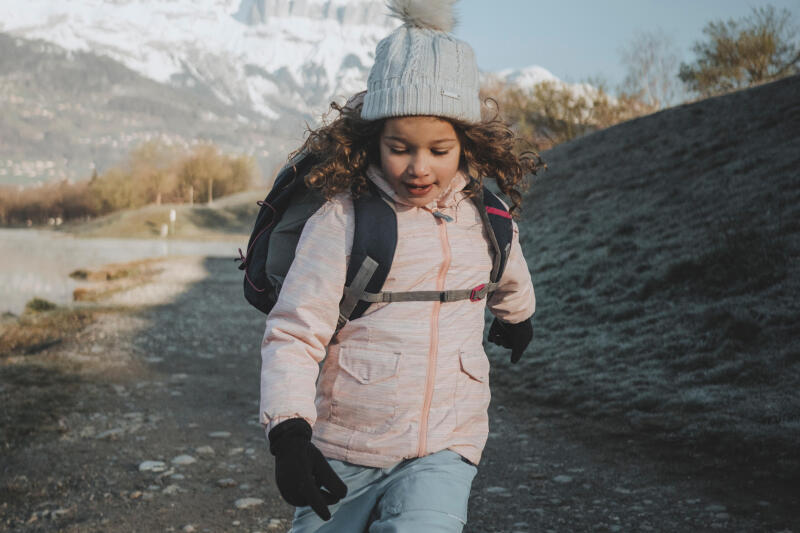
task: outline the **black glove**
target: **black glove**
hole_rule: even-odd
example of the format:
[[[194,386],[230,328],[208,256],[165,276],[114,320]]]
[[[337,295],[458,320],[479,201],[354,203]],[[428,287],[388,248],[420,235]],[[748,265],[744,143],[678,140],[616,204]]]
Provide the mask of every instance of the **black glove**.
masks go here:
[[[317,447],[311,443],[312,428],[303,418],[291,418],[276,425],[269,433],[270,451],[275,457],[275,471],[276,481],[280,494],[287,503],[296,506],[310,506],[325,522],[332,517],[327,506],[336,503],[347,494],[347,486],[333,470]]]
[[[521,322],[516,324],[506,323],[495,318],[490,327],[488,337],[488,341],[502,347],[511,349],[511,362],[516,364],[531,341],[533,336],[533,330],[532,323],[530,318]]]

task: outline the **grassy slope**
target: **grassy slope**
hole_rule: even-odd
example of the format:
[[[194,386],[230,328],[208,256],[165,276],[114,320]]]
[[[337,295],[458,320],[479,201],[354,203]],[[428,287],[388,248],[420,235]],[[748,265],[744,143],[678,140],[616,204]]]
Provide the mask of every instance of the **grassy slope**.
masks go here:
[[[139,209],[116,212],[86,223],[65,225],[65,230],[82,237],[107,237],[146,238],[159,237],[162,224],[168,224],[170,209],[176,209],[175,238],[186,239],[224,239],[233,237],[238,238],[249,235],[259,208],[255,201],[263,199],[266,193],[260,190],[240,193],[216,200],[210,207],[204,204],[191,205],[179,204],[149,205]]]
[[[800,441],[800,324],[798,317],[800,216],[800,76],[776,83],[660,112],[568,143],[543,154],[550,168],[536,178],[528,196],[521,231],[537,294],[535,338],[527,357],[525,372],[495,372],[495,385],[512,387],[521,400],[529,398],[568,407],[618,427],[629,425],[659,438],[743,459],[778,455],[787,473],[799,474],[795,444]]]

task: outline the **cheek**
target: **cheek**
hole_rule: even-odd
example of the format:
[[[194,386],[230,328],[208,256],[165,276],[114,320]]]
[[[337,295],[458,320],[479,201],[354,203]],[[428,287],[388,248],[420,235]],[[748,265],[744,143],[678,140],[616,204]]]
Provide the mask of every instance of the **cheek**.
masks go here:
[[[406,167],[405,163],[402,158],[386,150],[387,151],[381,150],[381,166],[385,177],[391,181],[399,180],[403,173]]]
[[[460,154],[457,153],[442,160],[441,160],[437,166],[437,174],[440,180],[448,182],[454,177],[460,166]]]

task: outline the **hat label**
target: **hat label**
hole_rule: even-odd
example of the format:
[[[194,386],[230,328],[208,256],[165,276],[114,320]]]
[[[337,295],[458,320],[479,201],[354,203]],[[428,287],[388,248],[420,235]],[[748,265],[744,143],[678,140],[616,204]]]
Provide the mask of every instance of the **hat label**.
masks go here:
[[[444,96],[455,99],[459,99],[461,95],[454,93],[450,92],[443,89],[442,88],[440,92],[442,96]]]

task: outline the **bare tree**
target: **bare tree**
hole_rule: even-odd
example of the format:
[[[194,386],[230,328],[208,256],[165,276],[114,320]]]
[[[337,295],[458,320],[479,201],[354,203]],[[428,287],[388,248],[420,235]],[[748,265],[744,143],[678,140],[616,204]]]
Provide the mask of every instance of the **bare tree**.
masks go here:
[[[660,109],[673,104],[680,91],[680,85],[678,77],[678,58],[673,39],[662,30],[651,32],[643,32],[637,33],[630,43],[621,52],[622,63],[627,66],[627,74],[622,86],[622,92],[627,95],[634,95],[651,108]]]

